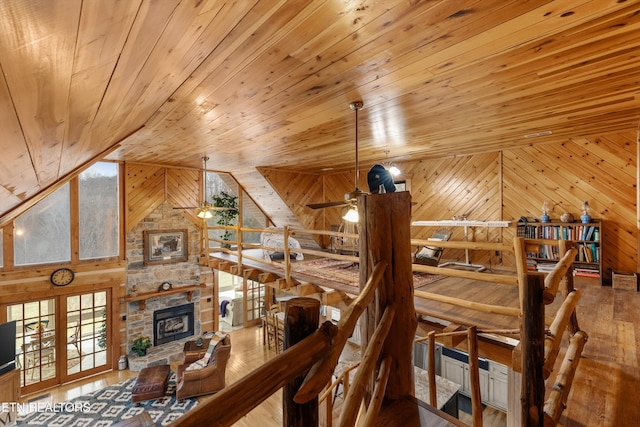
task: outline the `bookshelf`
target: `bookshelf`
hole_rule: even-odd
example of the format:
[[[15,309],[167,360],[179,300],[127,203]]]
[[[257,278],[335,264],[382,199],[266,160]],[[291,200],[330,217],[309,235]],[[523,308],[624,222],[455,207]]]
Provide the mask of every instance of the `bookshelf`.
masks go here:
[[[560,222],[538,223],[518,223],[518,236],[534,239],[569,240],[573,241],[578,253],[574,262],[574,275],[579,276],[599,278],[601,286],[603,282],[602,255],[601,239],[602,235],[602,221],[598,220],[588,223],[566,223]],[[527,263],[530,269],[545,272],[549,271],[558,260],[558,247],[553,245],[542,245],[539,253],[527,253]]]

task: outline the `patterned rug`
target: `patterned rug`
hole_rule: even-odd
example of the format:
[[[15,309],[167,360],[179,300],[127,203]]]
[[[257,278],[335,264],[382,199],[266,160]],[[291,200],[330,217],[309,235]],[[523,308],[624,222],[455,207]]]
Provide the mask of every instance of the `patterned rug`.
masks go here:
[[[39,405],[40,410],[23,415],[18,415],[17,426],[68,427],[106,427],[143,412],[148,412],[156,426],[167,425],[197,405],[197,399],[185,399],[182,403],[178,403],[175,397],[175,373],[171,372],[166,394],[164,398],[140,402],[140,406],[136,407],[131,401],[131,390],[135,382],[135,377],[118,384],[97,390],[54,407],[49,412],[43,409],[43,404]],[[83,408],[82,412],[74,409],[74,408]]]
[[[338,260],[326,258],[322,258],[293,263],[293,270],[310,276],[320,277],[326,280],[330,280],[349,285],[358,287],[359,275],[359,264],[350,261]],[[443,275],[436,275],[424,273],[413,272],[414,290],[447,277]],[[324,274],[316,269],[326,270],[329,274]],[[337,273],[338,277],[330,275],[330,273]]]

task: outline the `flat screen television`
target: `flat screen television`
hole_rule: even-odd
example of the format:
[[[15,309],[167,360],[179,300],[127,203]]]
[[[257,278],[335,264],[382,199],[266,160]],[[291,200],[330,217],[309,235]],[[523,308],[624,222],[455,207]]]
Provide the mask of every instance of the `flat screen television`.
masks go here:
[[[16,321],[14,320],[0,325],[0,374],[3,374],[12,370],[15,369],[16,343]]]

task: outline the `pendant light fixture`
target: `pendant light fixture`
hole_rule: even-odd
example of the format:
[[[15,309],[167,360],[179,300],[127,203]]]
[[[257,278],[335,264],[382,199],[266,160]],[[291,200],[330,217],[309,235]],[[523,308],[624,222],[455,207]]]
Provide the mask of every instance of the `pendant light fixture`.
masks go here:
[[[398,176],[402,173],[401,172],[397,166],[395,164],[388,161],[388,156],[389,150],[384,150],[385,156],[385,161],[383,165],[389,172],[393,176]]]
[[[207,193],[207,162],[209,159],[209,157],[205,156],[202,158],[204,165],[204,171],[203,175],[204,181],[204,193],[203,198],[204,200],[200,206],[197,211],[196,216],[202,219],[209,219],[213,217],[211,210],[212,206],[209,202],[206,201]]]
[[[359,175],[358,150],[358,111],[363,108],[363,103],[359,101],[350,103],[350,107],[355,113],[355,179],[354,177],[355,185],[355,191],[347,194],[345,198],[349,200],[353,200],[348,210],[342,218],[346,221],[351,222],[358,222],[359,218],[357,207],[357,197],[361,192],[358,187]]]

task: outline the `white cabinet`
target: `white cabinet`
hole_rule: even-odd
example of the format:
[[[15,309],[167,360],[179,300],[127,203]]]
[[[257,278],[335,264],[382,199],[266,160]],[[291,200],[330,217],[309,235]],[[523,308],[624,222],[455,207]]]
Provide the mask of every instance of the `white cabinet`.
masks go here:
[[[466,395],[470,395],[471,391],[470,383],[469,370],[468,364],[450,357],[444,356],[442,358],[442,376],[452,381],[462,385],[460,392]],[[489,372],[483,369],[479,369],[480,392],[483,402],[489,394]]]
[[[468,393],[468,387],[466,388],[464,387],[465,381],[465,376],[464,363],[447,356],[443,356],[441,360],[442,366],[442,376],[458,384],[462,385],[462,389],[460,391],[464,393]]]
[[[508,367],[491,361],[483,361],[480,365],[479,373],[480,391],[482,402],[497,409],[506,411],[508,404]],[[445,378],[462,385],[461,393],[470,396],[471,393],[469,375],[469,366],[467,362],[466,354],[460,353],[464,356],[455,358],[443,354],[441,359],[442,375]]]
[[[501,410],[506,411],[508,406],[508,368],[505,366],[494,362],[490,362],[489,369],[489,391],[487,403]]]

